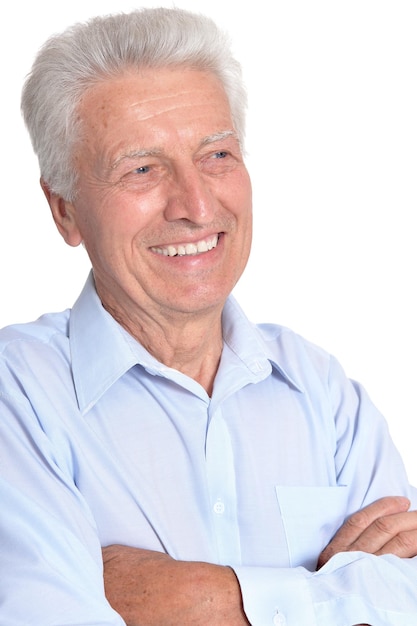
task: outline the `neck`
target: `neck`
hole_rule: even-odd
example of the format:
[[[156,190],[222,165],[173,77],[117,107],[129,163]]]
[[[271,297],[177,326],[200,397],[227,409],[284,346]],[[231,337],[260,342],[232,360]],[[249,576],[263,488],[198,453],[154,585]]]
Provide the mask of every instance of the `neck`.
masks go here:
[[[105,309],[138,341],[159,361],[169,367],[177,370],[194,379],[211,395],[215,378],[220,360],[223,346],[221,319],[221,310],[217,309],[198,314],[192,313],[165,312],[150,316],[145,310],[136,307],[133,316],[130,310],[128,314],[119,304],[102,298],[102,303]]]

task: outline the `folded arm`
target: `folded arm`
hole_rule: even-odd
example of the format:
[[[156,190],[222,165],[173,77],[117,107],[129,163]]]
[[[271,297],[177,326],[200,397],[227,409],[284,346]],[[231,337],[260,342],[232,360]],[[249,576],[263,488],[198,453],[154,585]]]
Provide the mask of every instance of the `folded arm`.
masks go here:
[[[174,626],[178,624],[198,626],[209,623],[226,623],[230,626],[240,626],[250,624],[245,614],[239,582],[233,570],[227,567],[203,563],[177,561],[165,554],[124,546],[110,546],[103,549],[104,577],[106,596],[112,606],[122,615],[128,626]],[[318,568],[322,567],[332,557],[342,551],[360,551],[376,554],[395,554],[401,557],[411,557],[417,555],[417,511],[408,511],[409,501],[402,497],[392,497],[379,500],[350,517],[319,557]]]
[[[249,624],[244,614],[239,584],[235,574],[231,568],[206,563],[177,561],[163,553],[115,545],[103,549],[104,577],[107,598],[112,606],[120,613],[129,626],[172,626],[183,625],[204,626],[208,623],[223,624],[230,626],[245,626]]]

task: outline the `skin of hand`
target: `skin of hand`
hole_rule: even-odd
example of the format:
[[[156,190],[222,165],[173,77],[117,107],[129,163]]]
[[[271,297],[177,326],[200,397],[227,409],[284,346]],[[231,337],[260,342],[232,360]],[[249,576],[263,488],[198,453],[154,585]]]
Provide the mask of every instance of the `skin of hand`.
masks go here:
[[[103,549],[104,579],[106,596],[110,604],[122,617],[128,626],[204,626],[208,624],[226,624],[230,626],[249,626],[243,608],[239,583],[232,569],[227,567],[197,562],[183,562],[175,560],[163,553],[118,545],[112,545]]]
[[[319,556],[317,567],[318,570],[336,553],[348,551],[361,551],[377,555],[393,554],[402,558],[409,558],[417,555],[417,511],[409,511],[410,502],[406,497],[394,496],[382,498],[350,516]]]

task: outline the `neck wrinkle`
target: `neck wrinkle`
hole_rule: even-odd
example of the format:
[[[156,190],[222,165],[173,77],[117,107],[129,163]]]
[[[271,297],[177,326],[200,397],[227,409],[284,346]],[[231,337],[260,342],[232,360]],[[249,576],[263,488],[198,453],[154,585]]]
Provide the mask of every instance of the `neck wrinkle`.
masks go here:
[[[187,314],[183,316],[174,315],[168,319],[162,315],[159,320],[153,317],[136,315],[136,319],[123,314],[119,307],[114,307],[102,301],[102,305],[113,318],[156,359],[168,367],[181,372],[198,382],[211,397],[215,378],[219,365],[223,347],[221,319],[221,313],[212,312],[202,316]]]

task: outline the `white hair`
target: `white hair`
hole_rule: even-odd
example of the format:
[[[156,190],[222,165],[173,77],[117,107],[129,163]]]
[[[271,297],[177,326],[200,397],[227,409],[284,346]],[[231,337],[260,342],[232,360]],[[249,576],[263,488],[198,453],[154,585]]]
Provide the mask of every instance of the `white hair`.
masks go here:
[[[40,167],[41,175],[52,191],[68,200],[74,199],[76,192],[77,174],[73,162],[73,150],[78,138],[79,127],[76,120],[77,106],[85,90],[97,82],[122,73],[127,69],[178,66],[213,72],[220,80],[227,95],[236,132],[243,144],[246,106],[246,93],[242,81],[240,64],[232,56],[229,37],[208,17],[178,9],[154,8],[94,18],[84,23],[78,23],[59,34],[51,37],[40,50],[25,83],[22,94],[22,111]]]

